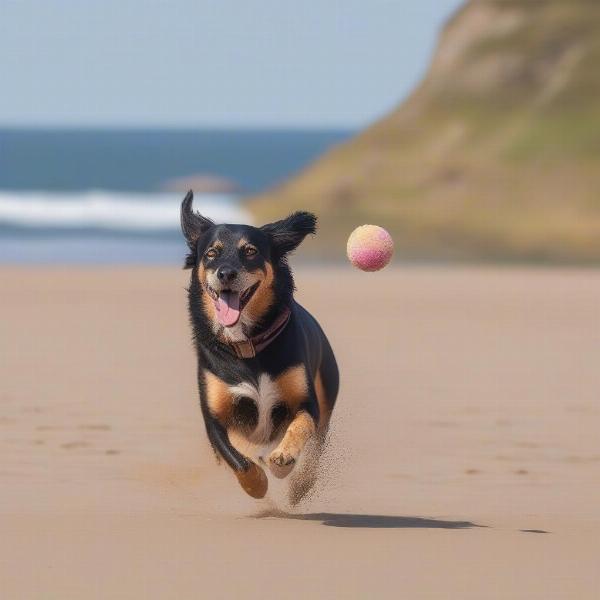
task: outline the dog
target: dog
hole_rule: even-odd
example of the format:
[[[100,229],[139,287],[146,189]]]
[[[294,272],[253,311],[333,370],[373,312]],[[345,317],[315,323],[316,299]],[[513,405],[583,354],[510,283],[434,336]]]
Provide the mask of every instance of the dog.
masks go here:
[[[181,228],[189,249],[184,268],[191,269],[188,305],[198,363],[198,383],[200,403],[208,437],[218,459],[222,458],[232,470],[245,492],[256,499],[264,498],[268,489],[268,480],[263,465],[277,478],[286,478],[297,466],[307,443],[313,439],[313,459],[305,461],[304,471],[291,478],[290,501],[295,504],[309,491],[315,481],[318,456],[323,447],[339,387],[339,373],[333,351],[323,331],[313,316],[294,300],[295,283],[287,258],[308,235],[316,233],[316,216],[307,212],[296,212],[282,220],[259,227],[233,224],[217,224],[192,209],[193,194],[190,190],[181,204]],[[245,450],[253,446],[258,456],[248,457]]]

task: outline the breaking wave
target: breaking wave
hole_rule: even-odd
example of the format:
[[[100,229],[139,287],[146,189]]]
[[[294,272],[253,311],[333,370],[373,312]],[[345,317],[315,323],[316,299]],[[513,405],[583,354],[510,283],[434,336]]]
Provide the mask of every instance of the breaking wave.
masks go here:
[[[86,230],[137,234],[179,231],[179,209],[183,195],[163,193],[139,193],[100,191],[78,192],[16,192],[0,191],[0,227],[3,231],[26,230],[31,233],[37,230],[41,232]],[[235,196],[202,194],[196,196],[194,204],[196,209],[217,222],[251,223],[250,216],[240,205]]]

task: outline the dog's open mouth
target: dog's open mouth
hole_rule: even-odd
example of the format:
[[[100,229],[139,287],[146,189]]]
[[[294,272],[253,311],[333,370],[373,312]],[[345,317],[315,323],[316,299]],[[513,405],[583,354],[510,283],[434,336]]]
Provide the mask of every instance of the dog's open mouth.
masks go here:
[[[220,324],[226,327],[234,326],[238,321],[242,311],[255,292],[261,282],[257,282],[241,293],[233,290],[222,290],[218,292],[209,286],[207,286],[209,295],[210,295],[215,305],[217,318]]]

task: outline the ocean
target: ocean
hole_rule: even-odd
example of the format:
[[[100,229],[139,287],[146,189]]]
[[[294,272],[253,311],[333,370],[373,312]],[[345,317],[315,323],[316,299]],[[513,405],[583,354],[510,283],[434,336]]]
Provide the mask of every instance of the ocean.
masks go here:
[[[187,183],[192,181],[204,189],[195,196],[195,207],[218,222],[252,222],[240,199],[281,183],[333,146],[348,138],[352,132],[336,130],[171,130],[50,130],[0,129],[0,263],[71,264],[76,263],[119,264],[171,264],[181,260],[185,250],[179,230],[179,206]]]

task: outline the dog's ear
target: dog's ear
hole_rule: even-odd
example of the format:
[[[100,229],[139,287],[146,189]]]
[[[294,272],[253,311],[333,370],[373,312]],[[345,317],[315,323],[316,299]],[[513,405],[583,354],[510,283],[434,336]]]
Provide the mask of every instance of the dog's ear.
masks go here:
[[[201,215],[200,213],[193,211],[192,207],[193,201],[193,193],[191,189],[186,195],[181,205],[181,211],[180,215],[182,232],[191,251],[186,258],[184,268],[192,268],[196,263],[197,242],[200,238],[208,229],[214,225],[213,221]]]
[[[317,219],[314,214],[307,212],[296,212],[282,220],[267,224],[261,227],[262,231],[269,236],[274,253],[278,259],[295,250],[308,234],[315,234]]]

